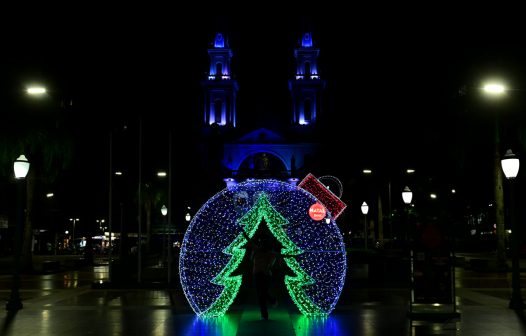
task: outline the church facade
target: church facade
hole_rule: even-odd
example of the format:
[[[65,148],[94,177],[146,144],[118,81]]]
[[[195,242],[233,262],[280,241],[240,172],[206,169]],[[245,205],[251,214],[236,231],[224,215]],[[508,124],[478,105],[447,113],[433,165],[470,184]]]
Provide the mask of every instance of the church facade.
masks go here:
[[[231,67],[233,52],[226,37],[221,33],[216,34],[212,47],[208,49],[210,64],[206,79],[202,81],[204,109],[203,120],[204,150],[205,156],[204,165],[218,171],[212,178],[221,179],[229,185],[250,178],[274,178],[295,183],[308,174],[320,151],[320,146],[316,138],[319,117],[323,112],[323,93],[326,85],[318,70],[318,58],[320,50],[315,45],[311,33],[307,32],[303,34],[298,44],[293,50],[296,64],[295,75],[288,82],[291,109],[287,125],[278,125],[268,122],[248,130],[238,122],[237,98],[239,86]],[[239,111],[240,115],[249,111]]]

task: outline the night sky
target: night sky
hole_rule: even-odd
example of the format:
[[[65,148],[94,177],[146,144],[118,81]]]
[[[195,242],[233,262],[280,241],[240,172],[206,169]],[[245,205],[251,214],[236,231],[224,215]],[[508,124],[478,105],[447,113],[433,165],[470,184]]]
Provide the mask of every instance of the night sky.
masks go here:
[[[0,71],[3,106],[30,80],[42,81],[48,88],[54,100],[75,101],[70,120],[81,143],[77,165],[87,166],[80,188],[105,190],[106,184],[98,182],[107,170],[108,131],[143,116],[145,123],[145,141],[165,143],[166,138],[160,130],[174,129],[174,141],[189,139],[183,130],[200,122],[202,116],[201,83],[209,67],[207,51],[218,31],[225,33],[233,50],[232,71],[240,86],[238,97],[238,122],[257,125],[261,120],[289,118],[290,110],[288,83],[295,70],[293,50],[304,31],[311,31],[316,46],[320,48],[319,69],[327,83],[325,112],[328,119],[337,120],[328,140],[350,146],[334,163],[349,159],[357,172],[364,165],[388,166],[393,159],[435,170],[444,169],[454,170],[460,163],[450,164],[454,152],[466,147],[468,155],[463,157],[463,166],[477,166],[477,154],[485,152],[489,142],[484,124],[487,112],[474,97],[477,87],[487,74],[503,76],[515,88],[526,88],[526,46],[512,8],[493,8],[481,9],[452,7],[432,8],[399,7],[367,8],[350,5],[349,9],[331,5],[320,8],[302,5],[303,10],[288,10],[259,4],[235,8],[239,13],[229,13],[235,6],[203,4],[199,10],[178,7],[62,8],[17,12],[2,22],[3,35]],[[179,156],[190,155],[182,145]],[[480,110],[485,117],[477,120],[475,112]],[[468,91],[466,95],[457,94],[463,87]],[[514,108],[518,109],[525,104],[515,103]],[[89,172],[98,179],[92,183]]]

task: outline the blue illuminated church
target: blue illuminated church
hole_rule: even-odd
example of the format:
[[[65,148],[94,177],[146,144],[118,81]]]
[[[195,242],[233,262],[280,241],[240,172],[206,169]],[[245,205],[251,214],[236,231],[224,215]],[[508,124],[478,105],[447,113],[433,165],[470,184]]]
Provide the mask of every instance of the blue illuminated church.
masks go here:
[[[315,45],[311,33],[307,32],[302,35],[294,49],[295,67],[295,75],[288,80],[289,95],[289,118],[274,118],[271,113],[264,113],[264,117],[250,127],[238,122],[238,115],[253,113],[253,111],[237,109],[237,99],[240,87],[231,66],[233,53],[226,35],[217,32],[212,45],[208,50],[210,65],[206,78],[202,81],[204,107],[203,122],[203,162],[209,173],[208,178],[228,184],[238,182],[250,178],[275,178],[292,182],[301,180],[306,174],[316,169],[320,145],[316,138],[319,133],[319,119],[323,114],[323,94],[326,82],[321,78],[318,68],[319,49]],[[246,115],[244,120],[250,120],[250,116]]]

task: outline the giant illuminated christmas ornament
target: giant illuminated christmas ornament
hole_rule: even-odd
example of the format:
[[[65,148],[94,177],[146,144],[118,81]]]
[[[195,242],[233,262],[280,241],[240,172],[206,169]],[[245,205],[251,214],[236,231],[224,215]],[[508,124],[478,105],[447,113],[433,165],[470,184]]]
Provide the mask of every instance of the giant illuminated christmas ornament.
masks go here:
[[[285,275],[285,284],[293,301],[301,313],[307,316],[326,316],[334,309],[343,288],[346,271],[346,254],[342,236],[330,211],[320,200],[304,188],[280,181],[269,179],[249,180],[225,189],[215,195],[204,204],[191,221],[182,243],[180,257],[180,278],[183,290],[190,305],[197,315],[205,317],[222,316],[233,302],[241,286],[243,276],[235,272],[241,264],[246,252],[245,246],[247,242],[243,229],[249,238],[253,237],[260,225],[266,225],[282,247],[281,252],[288,267],[292,270],[293,275]]]

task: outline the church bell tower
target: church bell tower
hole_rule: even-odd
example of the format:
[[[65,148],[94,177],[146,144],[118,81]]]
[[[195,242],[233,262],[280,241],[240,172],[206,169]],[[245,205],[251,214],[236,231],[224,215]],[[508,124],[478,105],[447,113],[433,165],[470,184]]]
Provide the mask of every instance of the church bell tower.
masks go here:
[[[311,33],[307,32],[302,37],[299,47],[295,48],[294,53],[296,60],[296,73],[295,78],[289,81],[289,88],[292,98],[292,125],[307,126],[316,124],[316,120],[321,111],[322,104],[322,93],[325,86],[325,81],[321,79],[318,70],[317,61],[319,54],[319,49],[314,47],[314,45]]]
[[[222,33],[217,33],[212,48],[208,49],[210,61],[210,67],[207,78],[202,84],[204,91],[204,121],[205,125],[211,125],[215,124],[221,127],[236,128],[236,97],[238,89],[238,85],[236,80],[232,79],[230,63],[233,55],[232,51],[229,47],[228,42]]]

